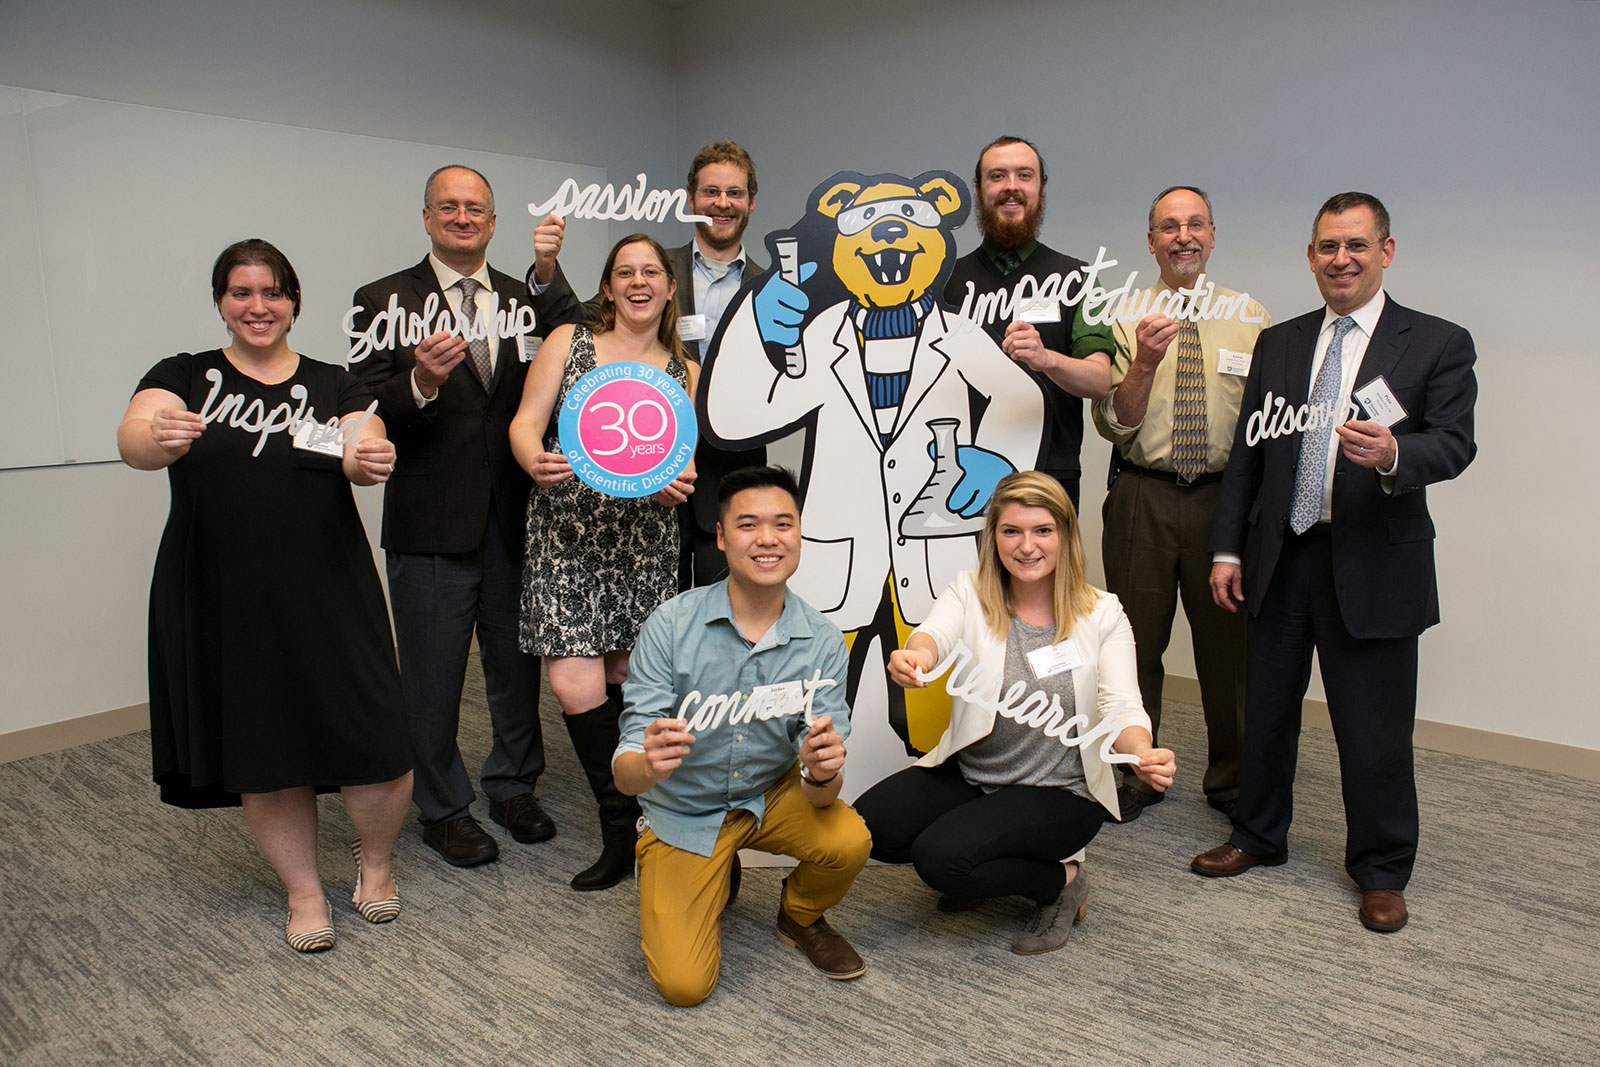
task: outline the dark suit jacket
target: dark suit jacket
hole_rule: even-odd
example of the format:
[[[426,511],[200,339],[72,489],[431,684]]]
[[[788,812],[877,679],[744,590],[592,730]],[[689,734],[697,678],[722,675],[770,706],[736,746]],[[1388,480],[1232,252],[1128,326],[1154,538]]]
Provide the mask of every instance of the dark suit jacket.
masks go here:
[[[1433,552],[1434,527],[1426,503],[1425,485],[1456,477],[1474,458],[1475,351],[1469,333],[1455,324],[1402,307],[1388,297],[1355,381],[1358,389],[1381,374],[1409,415],[1391,428],[1399,447],[1393,496],[1382,491],[1379,474],[1338,456],[1332,487],[1332,533],[1334,580],[1343,623],[1358,638],[1413,637],[1440,620]],[[1256,615],[1269,586],[1285,540],[1303,432],[1260,440],[1253,448],[1246,443],[1251,413],[1260,411],[1267,391],[1296,407],[1307,402],[1311,385],[1310,369],[1325,310],[1321,309],[1262,331],[1255,347],[1230,461],[1224,477],[1211,550],[1241,555],[1248,610]]]
[[[381,543],[386,550],[410,554],[447,554],[471,551],[481,544],[492,498],[505,543],[520,554],[525,538],[525,512],[532,481],[511,455],[508,426],[520,403],[527,365],[521,361],[515,337],[499,341],[492,389],[487,393],[465,358],[447,377],[434,401],[419,409],[412,395],[413,346],[374,352],[350,368],[373,389],[389,436],[397,450],[396,468],[385,489]],[[354,319],[353,328],[364,331],[395,293],[403,310],[420,312],[429,293],[438,295],[441,308],[448,307],[427,257],[417,265],[357,289],[352,302],[363,309]],[[521,280],[490,268],[490,279],[503,309],[513,296],[524,303],[527,291]]]
[[[697,489],[690,499],[697,526],[706,534],[714,533],[717,517],[718,495],[715,490],[721,477],[732,470],[766,463],[765,447],[730,452],[711,445],[701,436],[695,455]],[[551,282],[544,292],[532,298],[540,336],[546,336],[556,325],[593,321],[601,301],[598,293],[588,301],[579,302],[558,261]],[[695,244],[691,243],[668,250],[668,258],[677,286],[677,299],[681,315],[695,315],[692,253]],[[746,262],[741,281],[742,285],[761,275],[765,270],[745,246]],[[702,362],[703,345],[709,344],[709,337],[703,342],[684,341],[685,349],[696,362]],[[530,264],[526,277],[530,294],[533,287],[533,268]]]

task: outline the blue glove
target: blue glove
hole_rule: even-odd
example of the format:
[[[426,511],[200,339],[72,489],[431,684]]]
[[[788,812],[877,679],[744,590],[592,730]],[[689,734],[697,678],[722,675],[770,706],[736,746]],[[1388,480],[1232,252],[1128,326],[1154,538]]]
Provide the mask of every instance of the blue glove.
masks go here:
[[[976,446],[957,445],[955,461],[963,474],[948,494],[945,505],[950,511],[964,518],[972,518],[982,514],[998,482],[1016,470],[1004,456]],[[928,450],[931,458],[934,451],[931,441]]]
[[[809,308],[809,297],[796,285],[787,281],[774,271],[754,297],[753,308],[759,336],[764,342],[784,347],[793,346],[799,342],[801,325]],[[800,279],[802,283],[814,274],[817,263],[802,263],[799,268]]]

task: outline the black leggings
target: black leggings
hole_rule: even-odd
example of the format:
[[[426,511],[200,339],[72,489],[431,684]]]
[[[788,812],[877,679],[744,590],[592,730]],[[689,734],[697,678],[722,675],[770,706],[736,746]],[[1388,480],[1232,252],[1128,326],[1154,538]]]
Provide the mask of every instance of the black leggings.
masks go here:
[[[954,756],[936,768],[910,767],[882,780],[867,791],[853,804],[873,835],[872,857],[887,863],[912,863],[925,884],[954,897],[980,899],[1018,894],[1044,905],[1057,899],[1066,881],[1061,861],[1084,847],[1098,832],[1107,814],[1101,805],[1062,788],[1018,785],[1001,787],[990,794],[965,780]]]

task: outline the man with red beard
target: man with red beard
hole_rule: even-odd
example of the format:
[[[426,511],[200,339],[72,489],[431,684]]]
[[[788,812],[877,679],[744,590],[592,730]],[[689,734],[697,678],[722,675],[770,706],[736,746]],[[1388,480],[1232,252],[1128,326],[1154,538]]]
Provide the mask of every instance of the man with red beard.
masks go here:
[[[1105,396],[1110,384],[1110,354],[1115,346],[1109,327],[1086,325],[1079,307],[1052,300],[1026,305],[1025,300],[1012,301],[1011,294],[1036,292],[1055,274],[1061,297],[1076,297],[1076,287],[1069,295],[1064,281],[1076,270],[1082,279],[1088,264],[1047,247],[1037,239],[1045,210],[1046,168],[1035,146],[1025,139],[1003,135],[984,148],[975,169],[973,193],[983,244],[956,262],[945,290],[945,303],[960,308],[972,293],[976,307],[985,295],[1005,293],[995,315],[981,315],[979,325],[1037,382],[1045,399],[1045,424],[1035,468],[1058,479],[1077,508],[1081,472],[1079,454],[1083,431],[1083,398],[1095,401]]]
[[[724,140],[705,145],[690,164],[687,185],[692,213],[710,217],[713,221],[696,223],[694,241],[668,251],[669,263],[678,286],[679,332],[691,359],[702,360],[715,335],[723,313],[743,283],[766,270],[741,244],[756,197],[757,183],[753,159],[738,143]],[[747,466],[763,466],[767,460],[764,447],[728,452],[701,440],[696,449],[695,468],[700,490],[680,507],[683,553],[680,563],[680,588],[709,585],[727,575],[726,559],[716,544],[719,479],[725,473]],[[534,238],[535,258],[526,275],[541,337],[558,324],[591,321],[599,306],[599,296],[580,303],[557,261],[563,239],[565,220],[551,213],[536,226]]]
[[[1135,323],[1116,321],[1113,330],[1117,345],[1110,393],[1092,407],[1096,427],[1117,449],[1116,475],[1105,502],[1102,546],[1107,588],[1121,599],[1136,637],[1139,688],[1156,737],[1160,725],[1164,679],[1163,658],[1180,597],[1189,622],[1210,754],[1202,785],[1211,807],[1230,813],[1238,796],[1244,712],[1245,615],[1219,609],[1210,596],[1210,539],[1256,337],[1272,322],[1260,304],[1246,298],[1231,318],[1192,320],[1171,307],[1171,294],[1208,285],[1204,272],[1216,238],[1209,196],[1194,186],[1173,186],[1151,200],[1146,240],[1161,272],[1148,303],[1172,309],[1172,314],[1151,313]],[[1122,821],[1128,822],[1165,796],[1128,774],[1118,790]],[[1238,295],[1217,286],[1214,293],[1223,298]]]

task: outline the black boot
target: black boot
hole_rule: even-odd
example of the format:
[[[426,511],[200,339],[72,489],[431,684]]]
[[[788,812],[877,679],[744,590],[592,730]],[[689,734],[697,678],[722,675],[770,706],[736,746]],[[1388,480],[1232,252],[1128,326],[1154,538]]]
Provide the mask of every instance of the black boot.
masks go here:
[[[563,716],[576,753],[598,803],[602,834],[603,849],[598,861],[571,879],[572,888],[582,891],[603,890],[616,885],[632,874],[640,808],[636,799],[621,793],[616,787],[611,770],[611,761],[619,739],[620,686],[615,696],[608,685],[608,699],[606,703],[579,715]]]

